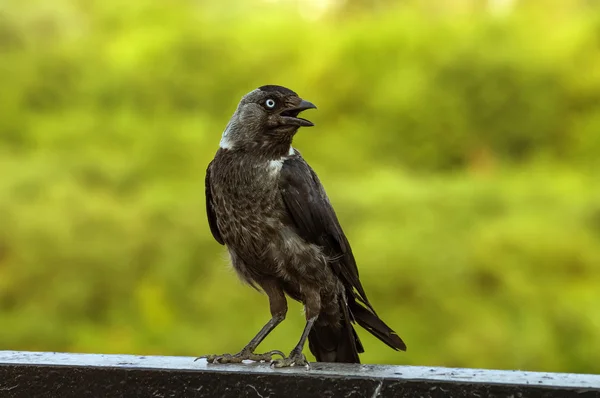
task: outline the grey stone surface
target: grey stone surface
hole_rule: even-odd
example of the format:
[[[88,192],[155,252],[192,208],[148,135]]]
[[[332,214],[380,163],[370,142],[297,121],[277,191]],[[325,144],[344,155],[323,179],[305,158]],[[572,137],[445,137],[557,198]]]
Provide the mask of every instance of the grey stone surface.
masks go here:
[[[310,369],[301,368],[273,369],[266,363],[230,364],[207,364],[205,360],[194,361],[193,357],[175,357],[0,351],[0,397],[256,397],[260,398],[277,397],[546,397],[600,397],[600,375],[595,375],[428,367],[313,363]]]

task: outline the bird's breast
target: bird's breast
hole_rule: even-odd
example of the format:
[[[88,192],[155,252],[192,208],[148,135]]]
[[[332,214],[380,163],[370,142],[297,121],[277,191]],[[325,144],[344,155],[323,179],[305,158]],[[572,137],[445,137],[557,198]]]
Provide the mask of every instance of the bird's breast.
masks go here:
[[[211,192],[219,230],[226,244],[236,250],[255,251],[265,251],[264,247],[277,232],[279,219],[283,206],[278,187],[279,175],[282,162],[273,161],[253,162],[246,161],[236,162],[230,161],[223,164],[218,163],[212,167],[211,184]]]

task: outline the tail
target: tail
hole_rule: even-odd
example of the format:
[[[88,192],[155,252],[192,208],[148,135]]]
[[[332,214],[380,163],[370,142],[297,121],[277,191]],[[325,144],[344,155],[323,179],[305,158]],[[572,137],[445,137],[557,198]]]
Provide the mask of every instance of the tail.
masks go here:
[[[364,352],[363,347],[352,325],[351,316],[349,313],[348,306],[342,303],[340,298],[341,321],[339,325],[321,324],[317,321],[313,326],[308,336],[309,346],[310,350],[318,362],[358,363],[361,363],[358,354]]]
[[[351,323],[357,323],[384,343],[395,350],[406,351],[406,345],[398,335],[380,319],[374,311],[366,308],[350,296],[347,303],[340,301],[342,318],[340,323],[341,327],[336,327],[331,325],[315,323],[309,334],[309,347],[318,362],[360,363],[358,353],[363,353],[364,349]]]

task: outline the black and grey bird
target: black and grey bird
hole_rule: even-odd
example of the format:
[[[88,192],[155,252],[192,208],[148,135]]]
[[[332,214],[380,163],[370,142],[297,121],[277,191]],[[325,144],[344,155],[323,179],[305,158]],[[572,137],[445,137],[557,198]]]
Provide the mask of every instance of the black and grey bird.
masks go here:
[[[219,148],[206,173],[206,207],[210,229],[216,241],[227,247],[233,266],[243,281],[262,291],[268,296],[272,318],[238,354],[206,355],[208,362],[240,362],[245,359],[269,361],[277,353],[284,358],[271,362],[277,367],[308,364],[302,352],[307,338],[311,351],[319,362],[337,362],[358,363],[363,347],[353,327],[355,322],[395,350],[405,350],[406,346],[399,336],[379,318],[369,301],[359,279],[358,269],[349,244],[317,175],[292,145],[292,141],[299,128],[313,126],[312,122],[298,116],[301,112],[317,106],[302,99],[294,92],[281,86],[266,85],[248,93],[242,99],[223,133]],[[306,324],[298,343],[286,358],[279,350],[255,355],[256,346],[286,317],[287,307],[286,295],[304,304]]]

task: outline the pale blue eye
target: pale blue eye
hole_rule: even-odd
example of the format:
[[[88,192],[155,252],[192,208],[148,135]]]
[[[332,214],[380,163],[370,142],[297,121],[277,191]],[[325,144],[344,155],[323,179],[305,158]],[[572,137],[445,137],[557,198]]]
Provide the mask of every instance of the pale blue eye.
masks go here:
[[[276,105],[274,100],[272,99],[267,99],[265,103],[265,105],[269,108],[274,108],[275,106]]]

